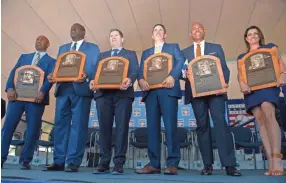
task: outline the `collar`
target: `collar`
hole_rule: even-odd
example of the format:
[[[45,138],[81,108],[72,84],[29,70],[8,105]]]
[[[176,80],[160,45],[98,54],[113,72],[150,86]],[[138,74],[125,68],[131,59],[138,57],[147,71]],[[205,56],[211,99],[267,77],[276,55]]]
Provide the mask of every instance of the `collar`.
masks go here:
[[[164,43],[165,42],[160,42],[162,43],[155,44],[155,47],[163,47]]]
[[[205,40],[203,40],[199,43],[201,45],[199,46],[205,45]],[[196,47],[198,43],[194,42],[193,43]]]

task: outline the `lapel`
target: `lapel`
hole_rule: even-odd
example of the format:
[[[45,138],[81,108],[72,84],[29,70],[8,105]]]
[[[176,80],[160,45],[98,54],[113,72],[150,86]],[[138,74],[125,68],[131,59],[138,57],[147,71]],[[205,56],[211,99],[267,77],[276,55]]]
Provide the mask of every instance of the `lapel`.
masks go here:
[[[26,63],[24,64],[31,65],[32,65],[33,61],[33,59],[35,55],[36,52],[34,52],[32,53],[27,55],[27,58],[25,60]]]
[[[187,50],[187,54],[186,52],[187,56],[189,62],[194,59],[194,44],[192,44]]]
[[[118,56],[120,56],[125,57],[125,55],[126,51],[123,47],[118,54]]]
[[[153,48],[149,48],[149,55],[147,56],[153,55],[155,50],[155,46],[151,47]]]
[[[164,43],[162,48],[161,53],[167,53],[167,46],[168,48],[167,43]]]
[[[83,52],[87,49],[86,48],[87,45],[85,41],[83,41],[81,45],[78,50],[78,51]]]
[[[208,54],[210,51],[209,52],[210,48],[210,46],[206,41],[205,44],[204,55],[208,55]]]
[[[46,53],[39,61],[37,65],[38,66],[39,66],[43,63],[46,58],[47,56],[48,58],[48,53]]]

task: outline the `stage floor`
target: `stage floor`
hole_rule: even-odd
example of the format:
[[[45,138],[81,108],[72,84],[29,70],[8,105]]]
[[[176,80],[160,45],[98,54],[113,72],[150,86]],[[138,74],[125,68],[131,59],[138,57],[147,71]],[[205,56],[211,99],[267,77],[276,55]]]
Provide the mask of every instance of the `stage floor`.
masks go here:
[[[135,173],[133,169],[125,169],[125,175],[110,175],[112,174],[96,175],[92,174],[93,168],[80,168],[80,171],[76,173],[56,172],[49,172],[41,171],[45,168],[42,166],[38,167],[34,167],[30,170],[20,170],[19,165],[4,164],[4,169],[1,170],[2,179],[1,183],[48,183],[53,182],[64,183],[68,182],[89,183],[163,183],[165,182],[170,183],[174,182],[191,183],[286,183],[286,176],[281,177],[277,177],[263,176],[263,170],[242,170],[243,176],[241,177],[234,177],[226,176],[224,170],[215,170],[213,176],[203,176],[199,175],[199,171],[191,170],[180,170],[179,175],[175,176],[166,175],[162,174],[152,175],[139,175]]]

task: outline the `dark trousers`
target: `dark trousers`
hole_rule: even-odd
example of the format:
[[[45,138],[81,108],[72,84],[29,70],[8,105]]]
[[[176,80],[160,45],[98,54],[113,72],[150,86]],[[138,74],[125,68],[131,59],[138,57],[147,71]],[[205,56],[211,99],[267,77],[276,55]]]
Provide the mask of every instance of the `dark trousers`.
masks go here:
[[[233,140],[230,130],[230,127],[227,125],[225,117],[225,96],[221,95],[219,96],[210,96],[195,98],[192,101],[192,106],[197,123],[197,127],[196,131],[198,136],[198,142],[200,151],[202,156],[203,162],[206,165],[211,165],[214,163],[213,156],[212,140],[211,135],[209,111],[212,118],[216,134],[215,133],[216,142],[222,166],[226,167],[227,166],[235,166],[236,164],[235,154]]]
[[[112,153],[111,148],[112,150],[112,141],[115,147],[115,152],[113,160],[114,164],[118,164],[123,165],[126,160],[126,155],[128,144],[128,138],[129,122],[131,117],[132,107],[133,98],[125,97],[118,97],[112,92],[106,92],[104,95],[96,99],[96,105],[99,123],[99,134],[100,158],[100,164],[109,166],[111,159]],[[112,130],[114,118],[115,116],[115,121],[116,127],[115,134],[112,134]]]

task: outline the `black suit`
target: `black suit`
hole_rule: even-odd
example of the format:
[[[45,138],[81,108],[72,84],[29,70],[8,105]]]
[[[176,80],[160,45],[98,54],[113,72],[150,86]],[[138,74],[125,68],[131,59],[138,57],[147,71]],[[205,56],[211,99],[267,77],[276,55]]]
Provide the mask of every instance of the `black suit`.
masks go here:
[[[185,104],[191,103],[193,109],[197,124],[197,130],[199,147],[201,152],[203,161],[205,165],[213,165],[213,158],[211,136],[210,124],[209,113],[211,114],[216,132],[216,140],[220,158],[222,166],[235,166],[236,163],[234,149],[232,138],[229,127],[226,122],[225,117],[225,99],[228,97],[225,95],[221,95],[217,96],[215,95],[193,98],[192,93],[190,82],[186,80],[185,87]],[[229,81],[230,72],[226,64],[224,53],[221,46],[217,44],[209,43],[205,42],[204,55],[210,55],[218,57],[220,59],[223,72],[226,83]],[[184,56],[190,61],[194,59],[194,45],[193,45],[183,50]]]
[[[96,106],[98,115],[100,135],[100,158],[101,156],[100,164],[107,166],[109,166],[111,159],[111,152],[112,130],[113,122],[115,116],[116,129],[115,152],[114,158],[113,160],[115,165],[118,164],[123,165],[126,160],[126,154],[128,143],[128,136],[129,122],[131,117],[132,109],[132,103],[134,99],[134,93],[133,84],[137,77],[137,73],[139,68],[138,63],[137,57],[135,52],[122,48],[118,54],[119,57],[123,57],[129,60],[129,64],[128,75],[127,77],[131,79],[132,85],[125,91],[117,89],[101,89],[97,90],[94,94],[94,98],[96,102]],[[110,51],[104,52],[99,55],[99,62],[103,59],[111,56],[111,49]]]

